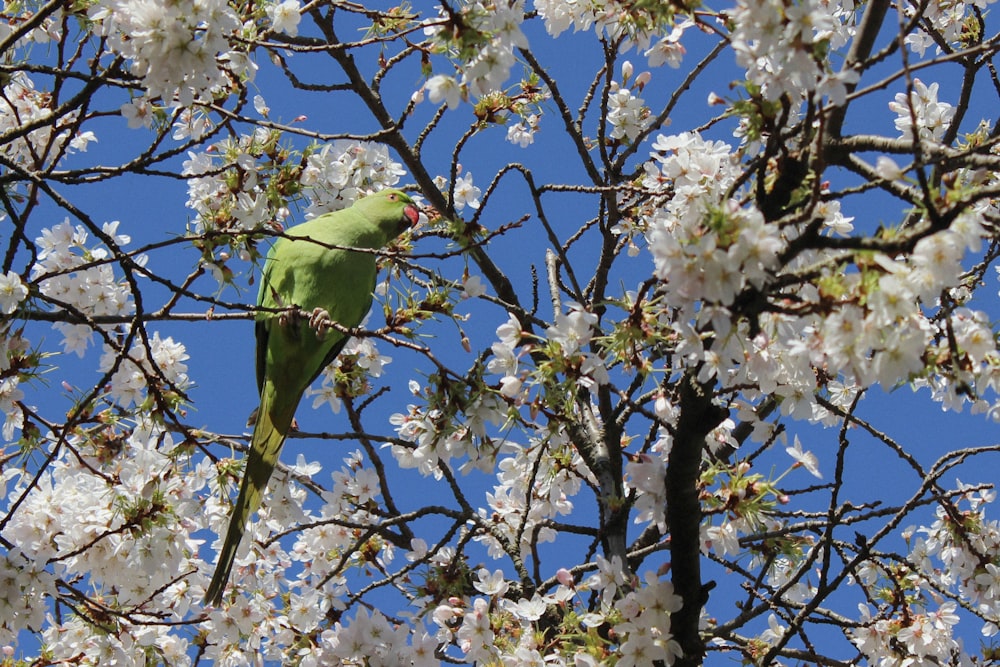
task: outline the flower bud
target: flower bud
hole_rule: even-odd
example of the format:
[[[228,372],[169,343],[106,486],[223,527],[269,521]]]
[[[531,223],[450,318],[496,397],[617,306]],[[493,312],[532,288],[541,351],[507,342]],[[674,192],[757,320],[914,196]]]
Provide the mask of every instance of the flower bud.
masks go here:
[[[623,81],[626,83],[631,79],[633,72],[633,66],[630,61],[624,61],[621,68]]]

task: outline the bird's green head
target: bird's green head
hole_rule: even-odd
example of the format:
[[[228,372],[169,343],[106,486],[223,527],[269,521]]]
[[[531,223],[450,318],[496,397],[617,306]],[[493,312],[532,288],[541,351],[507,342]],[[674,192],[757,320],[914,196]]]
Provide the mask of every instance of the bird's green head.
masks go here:
[[[396,238],[404,231],[417,223],[420,213],[419,209],[410,197],[402,191],[396,190],[384,190],[358,200],[353,206],[358,209],[370,220],[381,228],[386,235],[387,241]]]

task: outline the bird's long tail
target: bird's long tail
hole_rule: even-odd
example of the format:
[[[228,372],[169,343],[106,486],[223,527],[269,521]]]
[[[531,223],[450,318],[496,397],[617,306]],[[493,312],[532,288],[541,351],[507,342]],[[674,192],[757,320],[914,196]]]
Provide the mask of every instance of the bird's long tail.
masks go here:
[[[280,450],[290,427],[295,409],[294,403],[290,408],[275,405],[275,393],[272,385],[267,381],[261,395],[261,402],[239,493],[229,524],[213,577],[205,595],[205,605],[218,605],[230,575],[239,545],[250,517],[259,506],[265,489],[277,462]]]

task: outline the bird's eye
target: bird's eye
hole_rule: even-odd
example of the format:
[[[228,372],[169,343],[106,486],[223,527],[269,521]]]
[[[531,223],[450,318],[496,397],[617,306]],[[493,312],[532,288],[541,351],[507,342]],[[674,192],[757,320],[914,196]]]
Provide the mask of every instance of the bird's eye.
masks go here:
[[[388,195],[388,199],[391,201],[396,201],[398,198],[396,194],[394,193],[392,193]]]

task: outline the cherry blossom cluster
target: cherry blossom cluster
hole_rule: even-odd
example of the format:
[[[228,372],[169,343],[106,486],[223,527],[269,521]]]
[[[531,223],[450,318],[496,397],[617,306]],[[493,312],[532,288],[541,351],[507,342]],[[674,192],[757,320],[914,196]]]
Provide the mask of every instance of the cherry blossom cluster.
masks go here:
[[[499,401],[489,393],[472,396],[463,406],[462,414],[456,414],[458,406],[441,403],[442,395],[428,395],[420,389],[419,383],[411,381],[410,390],[415,395],[431,399],[433,403],[428,406],[409,403],[406,413],[394,413],[389,420],[398,436],[408,444],[393,443],[391,452],[398,465],[404,469],[415,469],[422,475],[441,479],[443,473],[440,467],[466,458],[458,468],[464,472],[478,468],[491,470],[498,448],[481,446],[480,438],[485,432],[486,424],[495,424],[503,422],[503,412]]]
[[[654,260],[656,276],[661,279],[670,306],[683,308],[690,316],[692,305],[700,301],[726,306],[747,286],[760,285],[776,264],[783,244],[775,226],[765,224],[760,212],[726,199],[727,191],[741,170],[729,146],[721,142],[707,142],[693,132],[671,137],[660,135],[653,145],[653,162],[647,163],[644,184],[657,193],[669,182],[672,194],[665,204],[651,212],[645,220],[647,241]]]
[[[434,104],[445,102],[450,109],[455,109],[463,101],[474,101],[474,111],[479,119],[487,123],[509,123],[506,140],[522,147],[530,146],[539,127],[542,114],[541,103],[549,96],[535,74],[530,74],[517,86],[504,89],[517,58],[516,49],[527,48],[528,42],[521,29],[524,13],[523,0],[508,0],[498,3],[469,2],[462,4],[458,12],[443,12],[441,17],[426,20],[424,31],[428,38],[425,47],[430,53],[446,56],[455,73],[429,74],[427,81],[413,96],[414,101],[422,101],[426,95]]]
[[[363,395],[369,387],[368,378],[375,379],[382,376],[384,367],[391,362],[392,358],[379,352],[373,339],[352,337],[345,345],[342,351],[335,360],[324,369],[319,378],[320,382],[319,386],[305,390],[305,397],[313,397],[312,408],[328,405],[335,415],[340,412],[342,405],[341,399],[343,395],[358,396]],[[361,328],[365,328],[365,323],[361,323]]]
[[[649,111],[642,99],[636,93],[641,91],[650,78],[648,71],[639,75],[632,82],[633,67],[629,61],[625,61],[622,66],[622,84],[613,81],[608,101],[607,121],[612,127],[610,135],[612,139],[632,141],[644,130],[648,122]]]
[[[607,384],[609,377],[604,359],[590,348],[590,344],[597,332],[598,318],[581,304],[574,302],[567,302],[567,313],[557,313],[551,326],[546,329],[546,341],[550,344],[545,346],[543,353],[549,357],[549,362],[540,363],[536,377],[542,381],[554,374],[562,374],[569,380],[591,389],[601,384]],[[501,334],[498,328],[498,334],[506,338],[506,333]],[[500,328],[509,327],[509,322]]]
[[[572,401],[572,387],[581,386],[591,390],[610,381],[605,359],[589,345],[598,333],[597,316],[576,302],[567,302],[567,312],[557,314],[551,326],[547,327],[545,338],[535,341],[524,337],[517,319],[512,315],[496,329],[498,340],[491,345],[491,357],[487,365],[488,373],[500,375],[497,393],[515,406],[529,405],[538,391],[547,392],[552,396],[561,396],[561,400]],[[534,355],[532,359],[524,359],[528,355]]]
[[[897,93],[893,102],[889,102],[889,108],[898,115],[893,124],[901,132],[901,138],[910,139],[915,134],[922,141],[939,141],[950,125],[955,112],[954,108],[949,103],[938,100],[939,83],[934,82],[929,85],[925,84],[917,77],[913,82],[913,91]]]
[[[450,382],[430,382],[411,379],[408,388],[415,401],[407,406],[405,411],[392,414],[389,420],[401,442],[394,442],[389,448],[398,465],[405,469],[415,469],[422,475],[442,479],[442,466],[455,467],[464,474],[477,470],[488,473],[493,471],[498,453],[514,451],[505,438],[495,442],[490,436],[490,429],[507,421],[509,408],[505,399],[510,398],[503,387],[491,386],[482,378],[480,369],[475,380],[468,385],[460,386]],[[417,299],[412,296],[390,303],[395,323],[418,323],[427,317],[426,305],[434,303],[434,312],[451,312],[463,301],[481,296],[487,292],[479,277],[466,274],[462,279]],[[490,359],[489,372],[494,372],[494,360]]]
[[[112,242],[114,248],[109,248],[102,242],[91,245],[90,236],[83,225],[74,225],[67,219],[61,223],[42,230],[42,235],[34,240],[39,250],[30,275],[31,281],[37,285],[39,293],[56,309],[67,310],[80,318],[131,314],[134,308],[130,288],[126,280],[115,273],[117,254],[131,241],[129,236],[118,233],[119,221],[105,223],[102,227],[103,236]],[[73,352],[82,357],[93,339],[94,327],[83,322],[75,323],[55,322],[52,326],[62,334],[64,351]],[[137,261],[143,263],[141,256]]]
[[[683,315],[672,324],[679,338],[677,352],[685,358],[703,360],[701,379],[720,377],[733,386],[748,384],[783,397],[782,412],[800,418],[821,419],[828,415],[812,398],[817,386],[813,367],[839,368],[846,385],[892,384],[900,377],[918,378],[924,374],[927,358],[948,358],[947,348],[957,340],[966,357],[961,367],[975,370],[980,393],[997,386],[995,372],[996,345],[984,324],[984,315],[968,309],[953,310],[945,319],[932,322],[919,305],[935,303],[943,291],[960,287],[964,270],[961,262],[967,252],[978,250],[984,235],[983,206],[958,216],[948,228],[921,236],[907,260],[878,255],[857,273],[845,274],[832,263],[817,282],[798,292],[798,297],[817,303],[833,289],[840,295],[838,305],[820,317],[767,313],[757,323],[769,323],[758,336],[728,335],[733,326],[727,314],[737,296],[767,284],[781,252],[795,232],[764,223],[759,211],[723,199],[740,170],[729,146],[688,134],[656,139],[652,161],[647,163],[644,185],[665,198],[641,219],[663,297]],[[926,381],[940,401],[951,404],[954,397],[936,390],[953,384],[955,366],[933,368]],[[823,227],[833,234],[851,229],[838,207],[817,208]],[[782,329],[791,324],[808,342],[805,346],[786,344]],[[710,322],[715,331],[710,346],[704,350],[698,328]],[[802,263],[818,261],[818,254],[800,257]],[[635,228],[621,227],[621,234],[635,233]],[[991,410],[989,403],[978,406],[981,411]],[[699,302],[712,307],[694,308]]]
[[[110,375],[108,388],[109,396],[123,407],[137,406],[148,400],[169,398],[173,408],[182,401],[184,392],[191,384],[185,362],[188,358],[185,346],[169,337],[163,338],[156,331],[152,336],[135,341],[130,349],[122,350],[117,345],[105,344],[98,370]]]
[[[383,614],[360,611],[351,618],[345,616],[335,624],[327,625],[327,615],[344,610],[344,600],[355,591],[345,572],[369,568],[369,559],[380,568],[393,567],[395,554],[393,545],[376,536],[367,541],[359,540],[359,532],[377,524],[381,517],[371,511],[382,495],[378,474],[366,464],[360,450],[345,457],[343,467],[332,474],[333,484],[317,512],[303,510],[304,490],[293,480],[313,478],[321,469],[300,456],[296,464],[277,474],[257,520],[250,523],[247,533],[263,541],[271,534],[296,527],[295,540],[286,550],[278,540],[268,540],[265,550],[248,544],[238,554],[233,575],[240,593],[210,614],[209,625],[214,644],[209,650],[210,657],[225,664],[249,664],[258,650],[270,660],[285,662],[293,660],[308,664],[356,660],[363,654],[372,658],[375,664],[394,664],[411,659],[417,664],[429,664],[438,642],[404,625],[391,624]],[[227,507],[219,505],[211,514],[213,526],[219,531],[227,524]],[[274,608],[273,592],[287,588],[286,603]],[[293,577],[289,569],[300,562],[302,566]]]
[[[841,294],[840,305],[830,312],[806,317],[772,313],[760,319],[762,330],[757,336],[731,335],[716,337],[704,357],[703,377],[718,376],[735,387],[749,381],[762,392],[781,396],[781,412],[797,419],[825,420],[831,415],[816,403],[815,391],[825,389],[831,402],[845,407],[857,388],[878,384],[891,386],[900,377],[912,378],[917,386],[928,385],[945,407],[957,408],[971,399],[980,411],[993,410],[985,395],[989,389],[996,393],[996,344],[985,325],[982,313],[957,308],[942,319],[931,321],[920,307],[921,302],[933,302],[941,292],[959,284],[962,269],[960,261],[968,248],[978,246],[982,230],[974,219],[959,220],[950,228],[927,236],[918,242],[908,262],[883,257],[856,274],[824,272],[818,284],[798,293],[818,302],[824,290],[835,289]],[[954,394],[955,377],[964,377],[980,389],[975,397]],[[840,378],[818,384],[813,368],[837,368]],[[688,331],[679,351],[696,355],[696,332]],[[956,343],[963,352],[960,360],[947,356]],[[782,332],[797,332],[798,339],[787,339]],[[928,364],[928,360],[944,360],[941,364]]]
[[[203,526],[197,492],[204,487],[208,471],[207,461],[197,465],[194,475],[176,475],[178,462],[191,460],[175,451],[172,436],[147,423],[126,426],[96,426],[65,438],[50,434],[44,439],[55,460],[36,477],[25,473],[11,476],[17,469],[4,470],[7,503],[18,503],[17,511],[6,515],[5,534],[20,545],[20,550],[6,554],[0,564],[4,568],[5,603],[13,613],[5,614],[4,631],[15,631],[20,627],[42,628],[41,617],[50,611],[39,600],[56,595],[54,576],[44,569],[51,561],[54,575],[64,580],[85,578],[87,588],[122,609],[152,604],[178,621],[187,614],[189,603],[184,597],[189,585],[183,576],[199,568],[198,543],[192,534]],[[113,632],[93,633],[93,626],[82,616],[68,615],[61,618],[45,617],[43,637],[51,660],[68,660],[84,654],[92,664],[143,664],[143,650],[171,664],[186,664],[187,639],[166,624],[117,621]],[[5,513],[13,506],[5,503]]]
[[[843,3],[827,3],[816,0],[794,2],[783,0],[740,0],[729,14],[733,26],[732,45],[739,65],[746,70],[748,82],[758,89],[766,100],[777,100],[787,93],[794,99],[826,96],[835,104],[843,104],[846,92],[845,84],[857,81],[857,73],[852,70],[831,71],[826,54],[845,45],[853,35],[854,9]]]
[[[691,23],[686,21],[681,21],[674,25],[674,7],[655,3],[633,3],[616,0],[593,0],[589,2],[565,2],[558,0],[533,0],[535,9],[544,20],[547,33],[556,38],[569,27],[576,31],[593,29],[597,34],[613,39],[627,38],[632,45],[644,50],[652,67],[668,61],[675,66],[680,62],[685,50],[680,44],[680,36]],[[656,44],[652,44],[653,38],[659,38]]]
[[[531,113],[517,122],[509,125],[506,138],[511,143],[517,145],[522,148],[525,148],[533,143],[535,134],[538,130],[539,126],[539,118],[538,114]]]
[[[75,132],[70,129],[75,125],[78,115],[75,111],[55,116],[46,92],[37,90],[33,81],[25,72],[17,72],[4,80],[0,103],[0,136],[5,137],[0,143],[0,156],[11,164],[28,169],[41,169],[49,167],[69,152],[86,151],[88,143],[97,139],[92,132]]]
[[[366,464],[363,454],[357,450],[344,458],[344,464],[339,471],[332,473],[333,484],[318,514],[319,526],[303,531],[291,549],[291,559],[303,561],[304,567],[301,579],[319,581],[332,577],[335,584],[342,586],[343,579],[337,575],[341,569],[339,561],[345,557],[350,565],[363,566],[355,532],[350,527],[369,525],[379,520],[368,510],[382,494],[380,481],[375,470]],[[393,560],[394,552],[393,546],[375,538],[369,546],[385,566]],[[314,558],[313,554],[327,554],[321,558]]]
[[[652,523],[665,534],[667,530],[666,517],[666,499],[665,476],[671,441],[669,434],[665,429],[660,429],[660,436],[647,452],[633,455],[625,465],[625,485],[633,496],[635,516],[633,520],[635,524]]]
[[[0,327],[0,411],[5,419],[0,434],[5,440],[12,440],[15,436],[16,431],[23,427],[24,413],[20,403],[26,396],[21,386],[22,382],[38,372],[39,358],[29,349],[29,341],[18,332],[11,333],[9,323]],[[2,282],[9,286],[15,282],[10,273]],[[21,290],[26,294],[28,289],[20,283],[20,278],[13,274]]]
[[[987,511],[995,500],[995,490],[974,487],[958,483],[958,490],[962,493],[954,504],[937,506],[934,523],[918,528],[919,537],[914,538],[908,559],[920,577],[927,580],[919,582],[923,587],[928,583],[959,594],[973,606],[983,622],[982,635],[990,637],[1000,633],[1000,536],[1000,522],[987,516]],[[935,566],[935,560],[941,564]]]
[[[442,663],[436,656],[438,641],[426,631],[422,630],[412,633],[404,626],[392,623],[382,613],[375,611],[370,613],[362,608],[353,617],[337,622],[332,630],[321,635],[322,649],[309,651],[307,664],[331,664],[320,660],[337,661],[332,664],[361,664],[389,666],[400,664],[416,667],[433,667]]]
[[[459,78],[444,74],[435,75],[428,80],[426,87],[432,102],[446,101],[449,107],[455,108],[462,96],[472,95],[482,97],[502,88],[510,76],[510,71],[516,61],[515,48],[529,46],[520,26],[524,16],[524,0],[509,0],[493,3],[475,1],[462,3],[457,15],[448,15],[442,8],[440,17],[428,20],[424,31],[434,51],[449,54],[454,53],[458,62]]]
[[[556,531],[547,525],[550,520],[571,514],[574,508],[573,498],[579,493],[584,482],[594,478],[583,464],[580,455],[562,431],[542,433],[523,447],[508,443],[506,451],[511,452],[510,456],[498,457],[496,478],[498,482],[487,496],[488,507],[479,510],[481,520],[489,529],[478,535],[475,540],[484,544],[493,558],[502,559],[506,554],[502,540],[507,544],[516,544],[519,537],[522,557],[529,558],[533,544],[555,541]],[[531,484],[525,484],[524,470],[534,470]]]
[[[913,29],[905,36],[905,42],[911,51],[923,57],[928,47],[935,46],[935,52],[940,53],[942,49],[942,42],[951,45],[962,46],[969,21],[975,21],[978,13],[987,10],[988,5],[993,4],[993,0],[975,0],[971,2],[948,2],[936,3],[921,10],[920,22],[914,22]],[[901,8],[908,20],[913,20],[914,10],[913,6],[905,6]]]
[[[19,631],[27,629],[37,632],[45,627],[45,607],[38,602],[53,595],[55,591],[55,581],[51,573],[45,569],[45,561],[28,556],[19,548],[15,548],[0,554],[0,615],[5,621],[0,627],[0,643],[6,645],[15,644]]]
[[[909,664],[915,659],[927,662],[953,662],[972,665],[970,652],[976,648],[962,641],[955,633],[961,620],[957,600],[962,600],[982,622],[981,635],[987,638],[997,635],[1000,621],[1000,523],[987,518],[986,509],[996,499],[994,490],[959,483],[956,500],[943,502],[935,509],[936,520],[929,526],[906,529],[910,548],[905,565],[891,569],[875,561],[866,561],[859,570],[856,583],[869,590],[869,597],[880,604],[876,610],[865,604],[859,605],[861,624],[853,633],[853,642],[874,664],[890,667]],[[893,590],[902,591],[906,595],[886,595]]]
[[[247,527],[246,538],[237,554],[232,575],[237,593],[206,615],[204,629],[210,642],[205,653],[214,664],[248,665],[261,657],[268,661],[287,662],[289,648],[295,641],[299,627],[310,628],[307,620],[330,609],[331,599],[339,591],[336,581],[324,591],[304,590],[302,594],[288,593],[288,607],[278,603],[275,594],[283,593],[292,577],[285,572],[292,564],[292,556],[279,540],[268,538],[276,533],[282,533],[309,520],[310,515],[302,509],[307,493],[296,480],[308,480],[321,469],[319,465],[306,462],[301,455],[294,465],[280,466],[270,482],[263,506]],[[231,511],[231,504],[224,500],[238,482],[240,469],[232,458],[222,462],[227,473],[222,488],[211,488],[210,503],[202,510],[214,535],[223,534]],[[193,595],[201,596],[212,572],[211,562],[204,564],[204,578],[199,579]],[[217,550],[222,542],[217,540],[210,545]],[[213,481],[219,479],[213,467]]]
[[[52,659],[65,662],[77,661],[83,664],[117,664],[126,667],[140,667],[145,664],[147,659],[154,659],[170,665],[185,666],[192,664],[189,654],[190,642],[187,638],[171,632],[162,623],[121,623],[115,626],[115,632],[94,633],[92,624],[80,616],[70,616],[63,622],[53,622],[46,626],[41,636],[47,648],[51,650]]]
[[[912,615],[901,618],[874,618],[866,605],[859,605],[862,625],[855,633],[855,643],[872,664],[882,667],[899,667],[919,661],[925,664],[948,664],[961,654],[959,642],[954,638],[952,629],[959,621],[955,602],[946,602],[925,612],[918,607],[912,610]]]
[[[594,573],[579,582],[567,569],[556,574],[557,585],[551,593],[534,592],[530,598],[511,596],[511,584],[500,570],[478,569],[473,586],[480,595],[450,598],[434,608],[432,618],[439,628],[435,636],[441,644],[457,646],[463,659],[482,663],[501,662],[505,664],[551,665],[562,667],[598,667],[613,653],[617,658],[616,664],[634,667],[662,661],[669,665],[682,652],[668,631],[670,614],[681,608],[681,599],[673,593],[673,585],[650,570],[631,580],[624,578],[621,562],[616,559],[608,560],[598,555]],[[586,597],[597,595],[601,601],[597,611],[587,611]],[[552,631],[553,616],[560,621],[543,650],[539,640]],[[607,632],[603,637],[595,630],[606,627]]]
[[[187,178],[188,192],[187,207],[196,212],[195,229],[197,233],[219,230],[232,230],[251,231],[259,228],[267,222],[284,219],[288,213],[282,200],[276,207],[267,196],[272,180],[283,181],[281,171],[273,175],[257,166],[259,161],[265,161],[274,150],[279,138],[278,134],[264,129],[259,129],[249,134],[223,140],[199,153],[192,152],[184,163],[182,175]]]
[[[23,426],[23,411],[18,404],[24,397],[24,392],[20,387],[22,377],[26,377],[33,369],[34,364],[28,359],[29,355],[28,342],[18,333],[11,333],[9,323],[4,323],[0,328],[0,412],[5,417],[1,433],[4,439],[13,439],[16,430]],[[18,274],[13,271],[0,276],[0,315],[11,315],[18,309],[28,296],[29,290]]]
[[[305,216],[310,217],[348,207],[360,196],[397,185],[401,176],[406,173],[402,165],[392,157],[387,147],[381,144],[348,140],[342,140],[325,145],[309,154],[300,178],[308,203]]]
[[[919,376],[925,368],[926,359],[944,359],[941,354],[956,341],[967,356],[967,361],[959,365],[983,374],[985,383],[996,383],[992,361],[997,355],[995,340],[982,326],[983,316],[967,309],[952,310],[943,320],[931,322],[918,305],[922,303],[934,303],[943,292],[959,286],[964,272],[961,262],[967,251],[978,249],[984,232],[979,216],[971,214],[961,216],[947,229],[927,235],[918,241],[908,261],[879,258],[877,264],[869,269],[869,286],[844,277],[839,281],[856,294],[871,293],[866,308],[859,308],[857,303],[848,303],[816,324],[815,343],[822,346],[825,359],[862,386],[874,383],[892,385],[894,378]],[[933,385],[935,372],[951,377],[955,370],[946,364],[930,367],[932,373],[928,379]]]
[[[94,32],[108,39],[109,47],[128,60],[132,74],[141,78],[149,98],[160,98],[167,104],[191,105],[195,101],[210,101],[213,92],[229,88],[230,77],[253,76],[253,66],[245,53],[232,49],[230,39],[244,29],[241,18],[227,2],[220,0],[150,3],[137,0],[107,0],[93,5],[88,14],[95,24]]]

